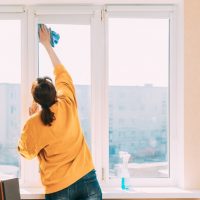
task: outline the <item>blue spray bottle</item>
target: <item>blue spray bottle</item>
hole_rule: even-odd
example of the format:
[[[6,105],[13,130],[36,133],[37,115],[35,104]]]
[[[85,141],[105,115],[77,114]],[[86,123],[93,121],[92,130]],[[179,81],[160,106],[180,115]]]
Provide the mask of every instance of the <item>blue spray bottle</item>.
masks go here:
[[[122,160],[121,171],[121,189],[124,190],[129,190],[131,188],[130,179],[130,175],[128,169],[128,162],[130,158],[130,154],[127,152],[121,151],[120,150],[119,155]]]
[[[51,30],[51,27],[50,29],[50,42],[52,47],[54,47],[58,42],[60,38],[60,35],[54,31]],[[42,25],[44,24],[38,24],[38,32],[40,30],[41,26]]]

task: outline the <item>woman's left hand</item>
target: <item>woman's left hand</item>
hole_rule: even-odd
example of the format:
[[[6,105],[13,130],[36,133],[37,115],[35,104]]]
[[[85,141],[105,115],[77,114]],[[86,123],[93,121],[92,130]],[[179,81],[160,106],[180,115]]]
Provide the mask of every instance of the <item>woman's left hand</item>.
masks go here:
[[[29,108],[29,114],[30,116],[34,114],[39,111],[39,105],[34,101],[33,101],[31,106]]]

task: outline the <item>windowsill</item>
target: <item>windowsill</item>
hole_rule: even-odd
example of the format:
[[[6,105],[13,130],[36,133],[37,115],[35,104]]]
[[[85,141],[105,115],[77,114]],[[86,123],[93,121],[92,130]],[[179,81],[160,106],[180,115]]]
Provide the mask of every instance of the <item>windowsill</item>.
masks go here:
[[[141,188],[137,187],[130,191],[123,191],[119,188],[113,188],[109,189],[109,188],[102,189],[103,191],[103,199],[128,199],[143,198],[147,199],[154,198],[200,198],[200,190],[186,190],[174,187],[152,187],[154,188],[147,187]],[[21,191],[21,198],[24,199],[44,199],[44,194],[42,189],[40,188],[22,188]]]

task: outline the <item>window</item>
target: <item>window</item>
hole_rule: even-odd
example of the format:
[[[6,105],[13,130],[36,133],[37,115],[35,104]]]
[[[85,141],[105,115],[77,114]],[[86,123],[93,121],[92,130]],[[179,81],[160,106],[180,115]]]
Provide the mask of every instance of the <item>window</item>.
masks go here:
[[[0,56],[1,60],[0,75],[0,91],[1,95],[0,102],[0,111],[1,109],[0,118],[0,130],[1,134],[0,139],[0,176],[19,176],[20,170],[20,161],[19,156],[17,152],[17,142],[19,137],[21,125],[21,120],[20,116],[21,112],[21,103],[20,95],[21,75],[21,24],[20,20],[15,19],[11,20],[5,20],[0,18],[0,25],[1,29],[0,38]],[[14,30],[15,34],[12,34]]]
[[[129,162],[129,170],[132,177],[140,177],[144,178],[149,177],[153,178],[169,176],[168,140],[169,136],[168,128],[168,102],[169,96],[168,92],[169,88],[169,34],[169,18],[164,19],[154,18],[110,18],[108,20],[108,28],[109,33],[108,37],[109,55],[109,91],[111,94],[109,97],[109,104],[114,106],[108,112],[115,112],[115,115],[110,115],[115,123],[109,124],[109,131],[113,133],[109,136],[111,139],[110,146],[115,146],[115,151],[109,152],[109,170],[110,178],[117,176],[122,162],[119,157],[120,151],[125,151],[132,155]],[[164,106],[165,111],[163,115],[163,98],[167,105]],[[130,118],[134,115],[134,124],[130,123]],[[119,129],[123,130],[120,134],[116,134]],[[154,109],[155,105],[158,107],[156,113]],[[136,107],[135,112],[130,109]],[[138,164],[142,167],[138,170]],[[134,145],[131,144],[134,140]],[[164,123],[165,128],[162,127]],[[132,132],[134,129],[135,133]]]
[[[28,116],[28,108],[32,100],[30,89],[33,81],[39,76],[47,75],[53,78],[53,68],[48,56],[42,45],[38,44],[38,32],[37,25],[43,23],[61,35],[55,50],[71,75],[75,84],[80,120],[87,142],[91,150],[99,179],[103,186],[119,186],[121,161],[119,157],[119,151],[126,151],[132,155],[128,166],[134,185],[147,186],[156,186],[174,184],[175,180],[177,138],[180,137],[181,123],[176,123],[182,108],[176,104],[182,100],[178,96],[178,88],[182,88],[180,79],[182,66],[177,63],[181,58],[178,52],[181,46],[177,41],[177,27],[175,26],[177,10],[175,5],[141,5],[77,6],[73,5],[53,6],[30,6],[24,9],[23,7],[10,9],[9,13],[5,13],[5,9],[0,10],[0,25],[4,31],[0,32],[0,54],[2,66],[7,66],[0,69],[0,86],[1,98],[0,129],[0,175],[21,175],[21,184],[27,186],[40,186],[37,161],[26,161],[22,158],[20,162],[16,147],[21,128]],[[26,18],[22,20],[18,15],[20,12]],[[12,43],[12,48],[6,47]],[[14,15],[10,18],[10,12]]]

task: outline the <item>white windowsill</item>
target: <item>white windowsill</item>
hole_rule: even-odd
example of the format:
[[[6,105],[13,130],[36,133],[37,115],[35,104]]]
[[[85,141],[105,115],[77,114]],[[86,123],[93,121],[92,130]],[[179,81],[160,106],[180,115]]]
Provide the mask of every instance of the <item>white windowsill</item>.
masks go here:
[[[137,187],[130,191],[123,191],[119,188],[108,188],[102,189],[103,193],[103,199],[128,199],[143,198],[148,199],[155,198],[200,198],[200,190],[186,190],[174,187],[158,187],[148,188],[150,187],[141,188]],[[21,191],[21,198],[24,199],[44,199],[44,194],[42,189],[40,188],[22,188]]]

